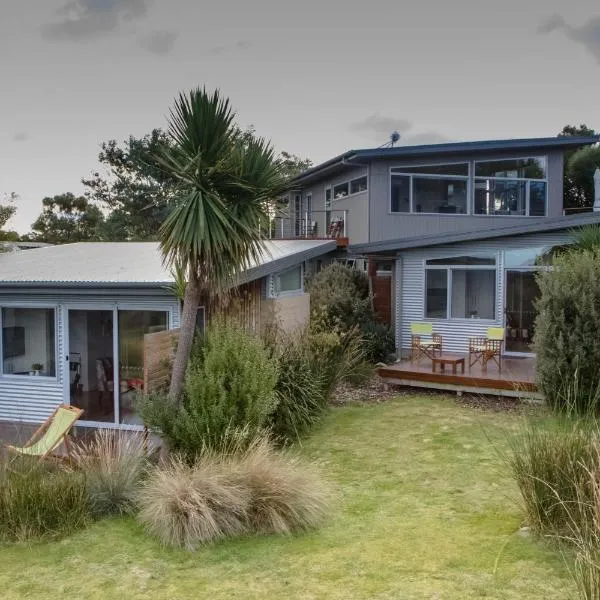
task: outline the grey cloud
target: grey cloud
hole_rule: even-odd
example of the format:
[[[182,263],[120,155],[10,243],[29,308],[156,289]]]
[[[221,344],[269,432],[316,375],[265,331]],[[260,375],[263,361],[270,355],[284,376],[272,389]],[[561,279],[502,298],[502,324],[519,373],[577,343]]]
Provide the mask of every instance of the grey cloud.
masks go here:
[[[29,139],[29,135],[25,132],[17,132],[13,135],[12,140],[14,142],[23,142],[28,140]]]
[[[231,52],[239,51],[247,48],[251,46],[250,42],[246,40],[241,40],[234,44],[222,45],[213,47],[208,50],[208,54],[213,56],[217,56],[225,54]]]
[[[92,37],[97,37],[111,33],[116,30],[123,24],[145,16],[147,12],[147,5],[146,0],[71,0],[65,4],[57,11],[58,21],[42,26],[42,36],[50,40],[84,41]]]
[[[172,51],[179,34],[171,31],[163,30],[155,31],[150,34],[140,38],[140,45],[148,51],[157,55],[167,55]]]
[[[365,134],[369,137],[374,137],[378,139],[389,136],[392,132],[397,131],[402,134],[412,129],[413,124],[409,120],[383,116],[377,114],[373,114],[360,121],[352,124],[350,128],[354,131]]]
[[[578,28],[567,23],[561,15],[555,14],[542,23],[538,29],[539,34],[547,34],[559,30],[563,30],[566,36],[570,39],[583,45],[596,59],[600,64],[600,16],[591,18]]]

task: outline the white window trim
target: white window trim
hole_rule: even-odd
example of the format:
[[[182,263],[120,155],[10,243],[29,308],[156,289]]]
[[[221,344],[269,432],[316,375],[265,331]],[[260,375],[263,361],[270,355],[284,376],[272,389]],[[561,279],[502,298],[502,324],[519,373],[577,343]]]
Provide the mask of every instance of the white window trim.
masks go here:
[[[41,383],[56,384],[59,379],[59,371],[61,363],[59,355],[59,324],[58,319],[59,305],[55,304],[41,303],[26,303],[14,301],[12,302],[2,302],[0,305],[0,378],[9,380],[22,381],[29,381],[35,377],[35,381]],[[2,309],[5,308],[40,309],[50,309],[54,310],[54,338],[55,360],[55,376],[35,376],[27,374],[20,374],[4,373],[3,343],[3,330]]]
[[[327,187],[331,188],[331,201],[333,202],[342,200],[368,192],[369,188],[369,181],[368,174],[366,174],[356,177],[346,180],[342,181]],[[365,178],[367,182],[367,186],[364,190],[357,192],[351,193],[351,183],[359,179]],[[336,198],[334,194],[334,188],[344,184],[348,184],[348,194],[344,196],[338,197]]]
[[[542,218],[548,215],[548,203],[550,187],[548,179],[548,155],[533,156],[470,160],[432,163],[406,164],[396,164],[389,167],[388,172],[388,215],[433,215],[447,217],[458,218],[467,216],[503,218]],[[438,179],[443,178],[467,181],[467,211],[463,213],[415,212],[413,202],[413,177]],[[498,215],[475,212],[475,182],[485,180],[526,181],[526,214]],[[539,179],[512,177],[475,176],[476,163],[500,162],[510,160],[526,160],[528,159],[544,159],[546,176],[544,179]],[[409,212],[392,211],[392,176],[404,176],[409,177]],[[546,189],[546,195],[543,215],[530,215],[530,186],[531,182],[545,183]],[[443,175],[423,174],[407,170],[413,168],[460,165],[468,165],[468,175]],[[398,173],[394,169],[407,169],[406,172]]]
[[[471,322],[475,321],[479,323],[490,324],[497,322],[498,300],[498,275],[499,266],[498,257],[495,255],[496,265],[462,265],[458,264],[454,265],[427,265],[427,260],[440,259],[444,257],[432,257],[423,260],[424,271],[423,290],[423,319],[434,321]],[[494,271],[495,275],[494,280],[494,318],[488,318],[452,317],[452,291],[453,281],[452,270],[477,270]],[[446,306],[446,317],[431,317],[427,315],[427,271],[431,270],[446,271],[447,275]]]

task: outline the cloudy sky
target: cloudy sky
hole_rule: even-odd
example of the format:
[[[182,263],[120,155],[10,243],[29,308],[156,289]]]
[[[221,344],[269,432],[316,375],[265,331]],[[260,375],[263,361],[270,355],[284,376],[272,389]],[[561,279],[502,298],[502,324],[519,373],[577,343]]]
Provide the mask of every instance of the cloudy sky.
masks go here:
[[[392,129],[401,131],[403,143],[554,135],[567,123],[582,123],[600,130],[600,6],[596,0],[387,0],[307,0],[291,2],[285,0],[67,0],[1,0],[0,11],[0,195],[16,191],[21,197],[18,214],[11,225],[24,233],[39,212],[42,197],[68,191],[82,192],[80,179],[96,169],[100,142],[140,135],[165,124],[165,116],[176,92],[200,85],[219,88],[233,100],[241,126],[254,125],[259,134],[269,137],[278,148],[321,161],[350,148],[377,146],[385,142]]]

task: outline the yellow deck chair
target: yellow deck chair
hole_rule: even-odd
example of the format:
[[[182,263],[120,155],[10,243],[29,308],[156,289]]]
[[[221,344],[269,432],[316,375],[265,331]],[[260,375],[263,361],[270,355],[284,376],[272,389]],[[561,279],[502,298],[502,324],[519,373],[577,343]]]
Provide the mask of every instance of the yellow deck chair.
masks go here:
[[[411,325],[411,362],[417,362],[419,365],[421,355],[431,359],[435,356],[437,351],[441,356],[443,340],[441,335],[433,332],[433,324],[429,322],[413,322]]]
[[[23,455],[36,456],[42,459],[46,457],[50,454],[64,442],[68,457],[71,458],[68,437],[69,432],[84,410],[62,403],[32,436],[30,440],[22,447],[18,447],[10,445],[5,446],[10,450]]]
[[[487,370],[487,364],[492,359],[497,365],[500,373],[502,366],[502,353],[505,334],[505,329],[502,327],[491,327],[487,329],[487,337],[473,337],[469,338],[469,369],[478,362],[481,361],[483,370]]]

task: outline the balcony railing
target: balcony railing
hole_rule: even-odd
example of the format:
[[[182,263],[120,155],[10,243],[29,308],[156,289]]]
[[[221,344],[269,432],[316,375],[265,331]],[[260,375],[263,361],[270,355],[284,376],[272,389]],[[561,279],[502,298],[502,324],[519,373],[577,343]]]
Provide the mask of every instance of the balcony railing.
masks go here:
[[[317,211],[305,212],[293,217],[283,216],[276,216],[272,218],[268,227],[267,237],[271,239],[293,239],[297,238],[316,239],[334,239],[347,237],[347,210],[333,210],[329,211]]]

